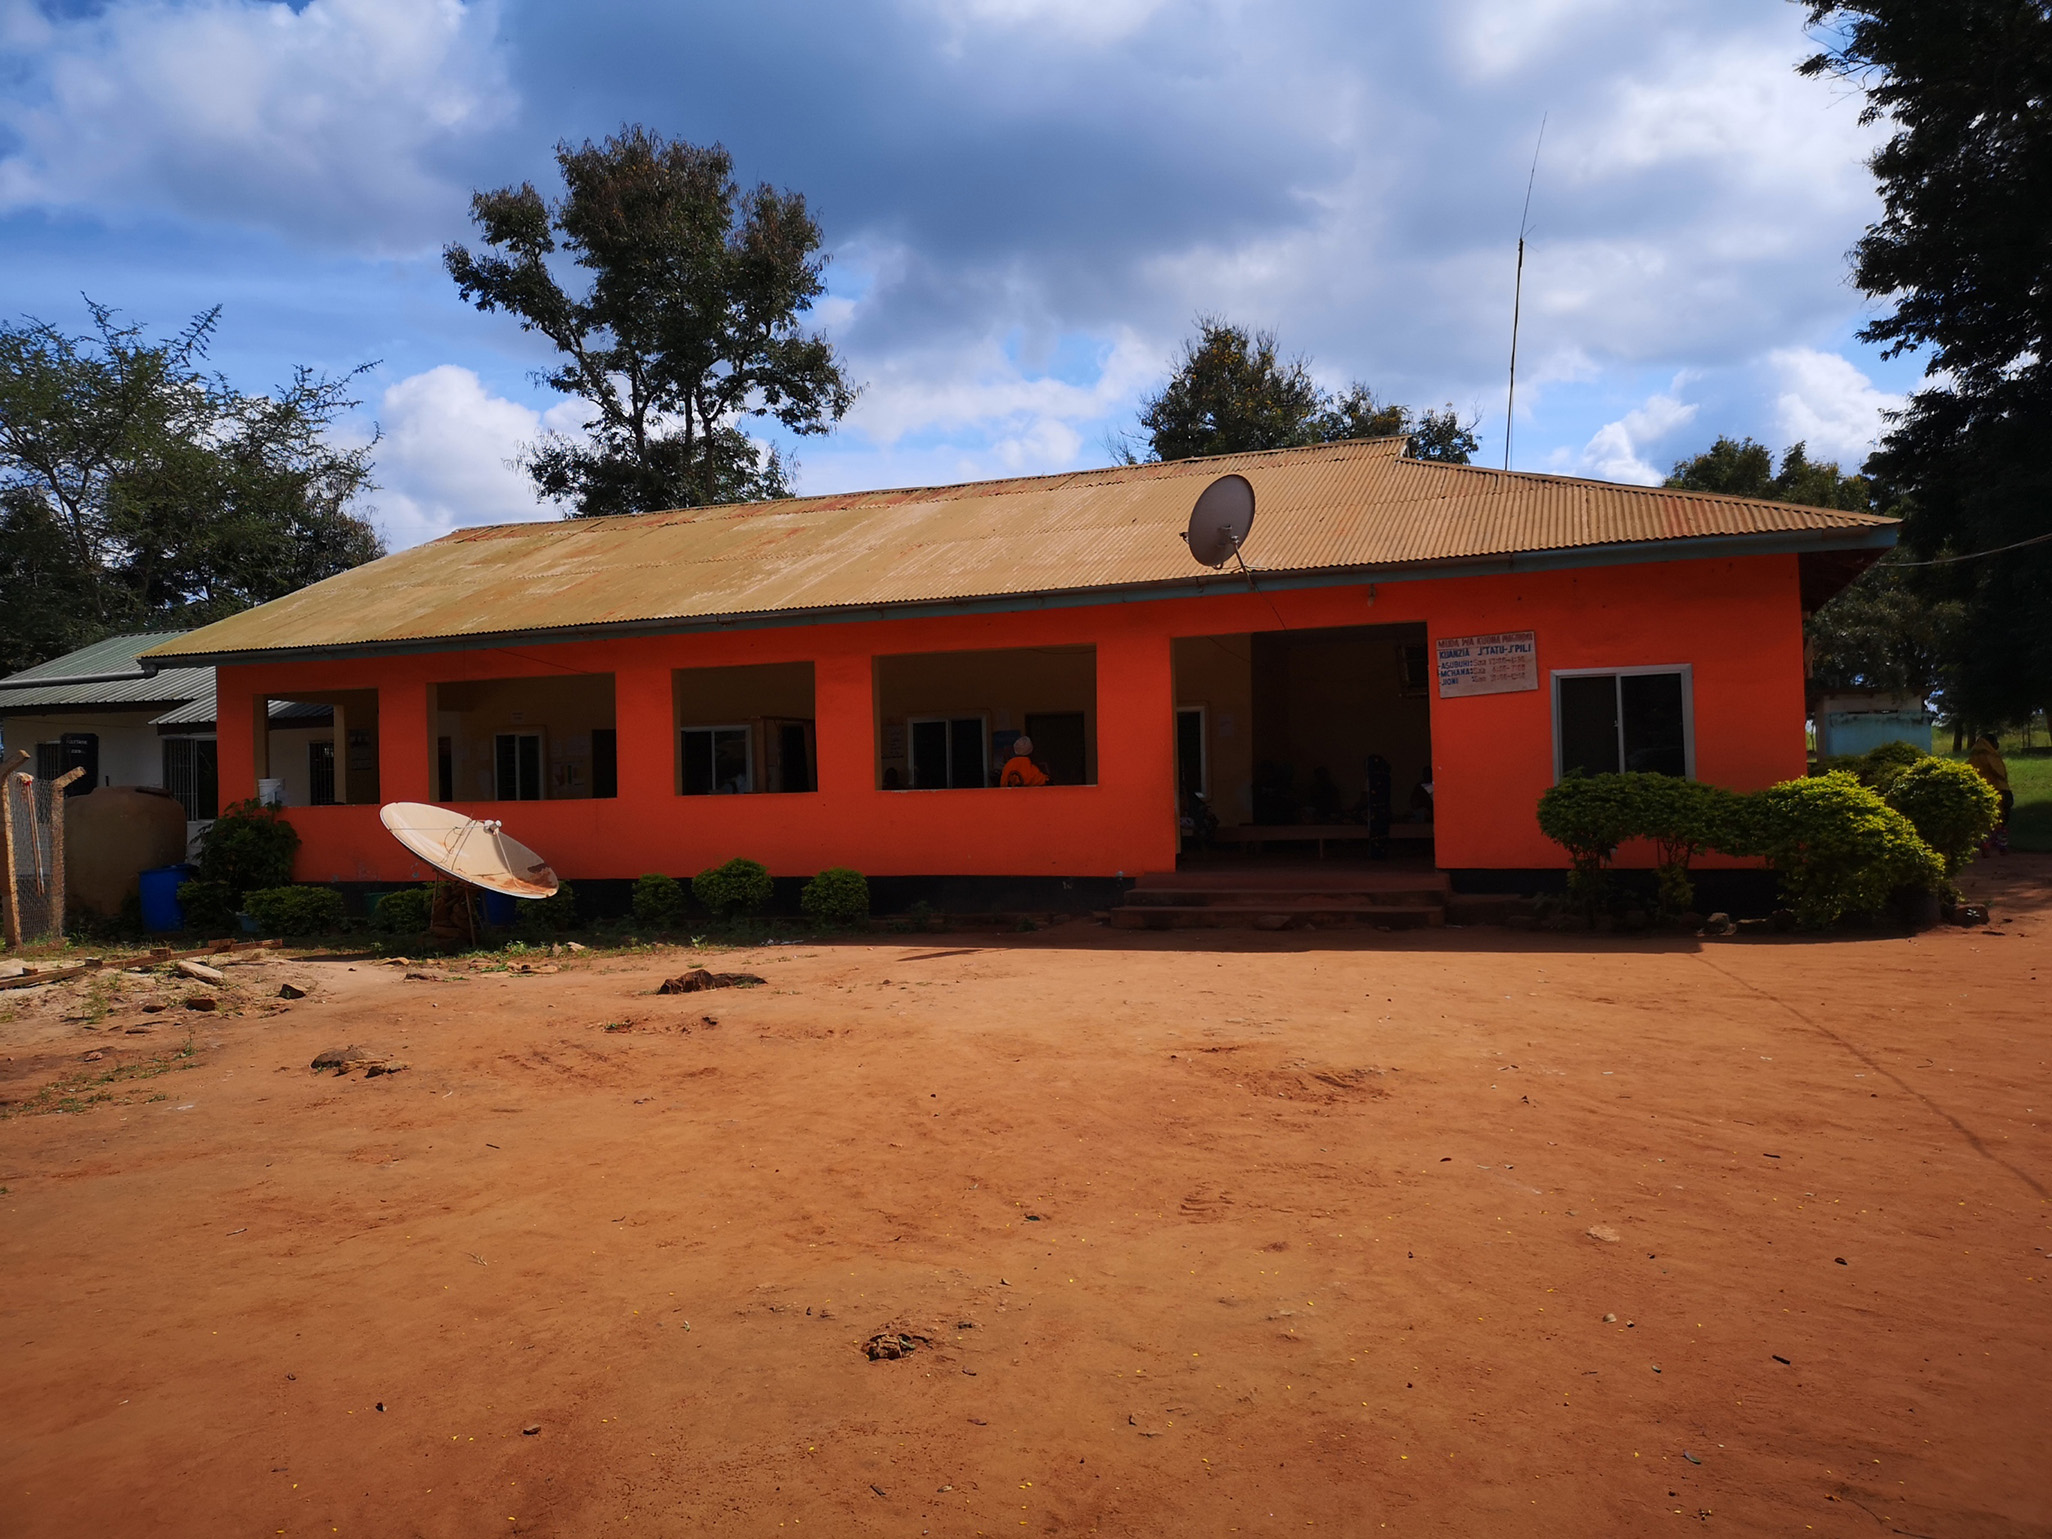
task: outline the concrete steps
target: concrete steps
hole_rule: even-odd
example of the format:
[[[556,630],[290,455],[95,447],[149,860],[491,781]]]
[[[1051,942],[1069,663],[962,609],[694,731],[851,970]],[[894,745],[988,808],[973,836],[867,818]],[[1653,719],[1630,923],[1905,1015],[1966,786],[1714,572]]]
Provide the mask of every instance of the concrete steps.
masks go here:
[[[1286,869],[1272,870],[1216,870],[1147,874],[1106,915],[1111,928],[1134,930],[1238,928],[1272,930],[1366,925],[1389,929],[1443,926],[1452,889],[1440,871],[1324,871]]]

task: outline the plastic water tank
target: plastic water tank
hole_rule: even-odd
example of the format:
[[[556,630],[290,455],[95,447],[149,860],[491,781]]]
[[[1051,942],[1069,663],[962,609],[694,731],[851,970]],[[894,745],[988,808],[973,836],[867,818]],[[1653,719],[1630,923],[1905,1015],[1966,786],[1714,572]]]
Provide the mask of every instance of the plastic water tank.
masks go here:
[[[137,893],[139,871],[183,862],[187,852],[187,823],[183,806],[166,791],[153,787],[103,787],[65,802],[67,898],[70,907],[111,918],[118,914],[126,900]]]
[[[184,921],[177,894],[180,884],[193,878],[196,868],[181,864],[145,870],[140,875],[140,899],[145,929],[154,934],[172,933],[183,929]]]

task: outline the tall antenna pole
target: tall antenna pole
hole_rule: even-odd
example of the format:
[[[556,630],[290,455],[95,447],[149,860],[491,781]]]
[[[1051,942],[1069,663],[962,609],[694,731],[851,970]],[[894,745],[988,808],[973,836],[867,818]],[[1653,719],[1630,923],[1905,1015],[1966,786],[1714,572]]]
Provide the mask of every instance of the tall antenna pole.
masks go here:
[[[1521,221],[1517,252],[1516,277],[1514,291],[1514,310],[1506,416],[1505,471],[1511,470],[1517,346],[1521,314],[1522,269],[1524,260],[1526,236],[1529,228],[1529,209],[1544,130],[1548,114],[1543,114],[1535,149]]]

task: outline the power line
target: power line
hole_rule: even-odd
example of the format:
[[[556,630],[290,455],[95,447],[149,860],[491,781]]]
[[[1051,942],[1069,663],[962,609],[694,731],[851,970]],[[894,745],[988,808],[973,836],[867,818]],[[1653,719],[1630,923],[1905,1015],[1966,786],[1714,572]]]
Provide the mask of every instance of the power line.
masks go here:
[[[2001,547],[1954,556],[1923,561],[1898,561],[1888,563],[1895,568],[1925,567],[1954,564],[2052,541],[2052,533],[2046,533]]]

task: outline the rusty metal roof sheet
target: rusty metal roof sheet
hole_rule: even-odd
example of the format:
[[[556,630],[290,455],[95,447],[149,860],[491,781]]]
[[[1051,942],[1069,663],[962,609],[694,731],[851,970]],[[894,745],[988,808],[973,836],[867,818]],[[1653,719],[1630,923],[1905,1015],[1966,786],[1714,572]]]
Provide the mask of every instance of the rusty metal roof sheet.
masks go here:
[[[484,638],[821,618],[907,606],[1189,586],[1201,576],[1181,540],[1196,493],[1214,476],[1237,471],[1255,486],[1259,512],[1243,554],[1257,572],[1291,575],[1389,570],[1593,547],[1644,547],[1644,559],[1663,559],[1668,542],[1748,536],[1790,548],[1891,542],[1889,519],[1773,502],[1424,462],[1406,458],[1399,438],[939,487],[851,493],[641,515],[474,528],[392,555],[164,644],[148,656],[161,664],[325,651],[342,653]]]

